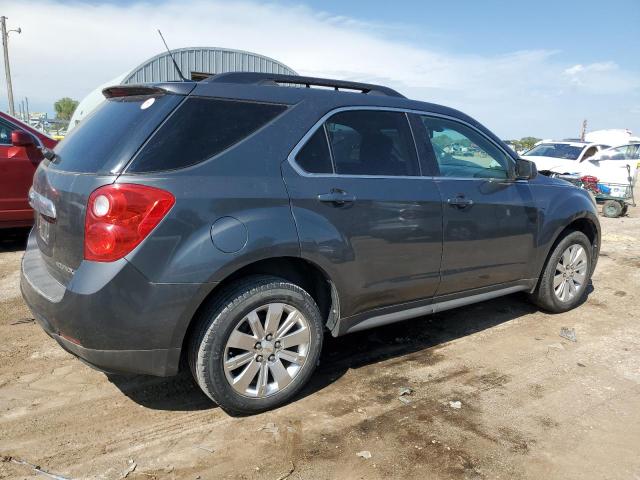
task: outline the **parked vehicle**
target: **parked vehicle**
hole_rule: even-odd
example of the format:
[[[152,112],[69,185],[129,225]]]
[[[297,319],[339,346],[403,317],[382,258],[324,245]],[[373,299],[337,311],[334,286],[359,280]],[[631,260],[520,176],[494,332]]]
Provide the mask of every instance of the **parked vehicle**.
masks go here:
[[[637,177],[638,171],[640,164],[640,143],[633,143],[607,149],[601,151],[585,162],[581,170],[582,173],[595,176],[602,182],[623,184],[634,183]]]
[[[17,119],[0,111],[0,229],[16,227],[29,226],[33,223],[34,215],[28,201],[28,193],[31,186],[34,173],[38,165],[43,158],[41,147],[53,148],[57,142],[51,138]]]
[[[538,305],[551,312],[563,312],[581,304],[599,253],[600,231],[595,205],[587,192],[560,180],[536,175],[535,164],[517,158],[493,133],[465,114],[447,107],[410,100],[387,87],[306,77],[230,72],[199,82],[120,86],[104,89],[107,100],[55,148],[56,158],[39,165],[33,188],[33,203],[39,214],[22,262],[21,289],[37,321],[63,348],[102,370],[170,376],[186,363],[203,391],[229,413],[252,413],[275,407],[293,398],[308,381],[317,364],[326,330],[336,336],[523,291]],[[449,147],[455,143],[475,145],[472,156],[458,155]]]
[[[532,149],[523,154],[521,157],[534,162],[539,172],[551,172],[561,174],[572,174],[581,172],[583,162],[597,154],[600,151],[608,147],[608,145],[595,144],[576,141],[568,141],[550,142],[545,141],[535,145]]]

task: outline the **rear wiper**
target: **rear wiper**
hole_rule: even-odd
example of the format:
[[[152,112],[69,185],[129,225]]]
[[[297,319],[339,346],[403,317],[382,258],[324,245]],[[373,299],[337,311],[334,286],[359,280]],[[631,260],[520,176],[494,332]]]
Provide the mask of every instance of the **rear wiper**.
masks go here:
[[[59,159],[59,157],[54,151],[43,145],[43,146],[39,147],[44,157],[54,163],[56,159]]]

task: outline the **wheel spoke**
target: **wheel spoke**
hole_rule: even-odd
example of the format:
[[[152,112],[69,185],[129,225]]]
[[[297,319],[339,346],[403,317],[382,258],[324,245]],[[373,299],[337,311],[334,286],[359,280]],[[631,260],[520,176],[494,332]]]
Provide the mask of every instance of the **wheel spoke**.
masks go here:
[[[586,279],[586,273],[580,273],[576,272],[574,276],[574,282],[578,284],[580,286],[584,284]]]
[[[564,267],[566,268],[571,263],[570,259],[571,257],[571,253],[570,248],[563,253],[562,258],[561,260]]]
[[[556,271],[560,271],[558,272],[563,273],[566,271],[566,267],[560,263],[558,263],[556,269]]]
[[[269,369],[266,362],[260,365],[257,383],[256,387],[257,389],[257,396],[261,397],[265,396],[267,390]]]
[[[274,303],[269,305],[266,316],[265,329],[265,333],[275,335],[278,329],[283,312],[285,306],[281,303]]]
[[[564,276],[561,274],[559,274],[554,276],[554,280],[553,285],[554,289],[557,289],[563,281],[564,280]]]
[[[258,340],[257,338],[246,334],[236,330],[230,335],[227,346],[231,348],[235,348],[249,351],[253,350]]]
[[[281,338],[280,337],[281,346],[285,349],[300,345],[300,344],[309,342],[309,331],[307,328],[303,328]]]
[[[233,384],[234,388],[244,393],[260,369],[261,364],[257,362],[253,361],[244,369],[240,375],[233,379]]]
[[[249,324],[254,336],[259,339],[264,338],[265,334],[264,329],[255,309],[247,315],[247,317]]]
[[[278,329],[275,336],[279,338],[283,336],[298,322],[299,318],[299,313],[296,309],[290,313]]]
[[[224,365],[226,370],[230,372],[236,369],[252,360],[254,356],[253,352],[248,352],[237,355],[226,360]]]
[[[558,298],[563,299],[563,295],[566,283],[563,277],[563,281],[560,284],[555,290],[555,292]]]
[[[576,268],[581,265],[586,264],[587,260],[586,252],[585,252],[584,248],[581,247],[580,246],[573,262],[573,267]]]
[[[569,279],[567,283],[568,283],[568,287],[569,297],[572,298],[574,297],[577,291],[576,285],[573,279]]]
[[[290,383],[292,379],[287,370],[282,363],[280,359],[276,359],[276,361],[270,366],[272,374],[280,390]]]
[[[301,366],[304,362],[305,356],[288,350],[283,350],[279,352],[280,359],[282,359]]]

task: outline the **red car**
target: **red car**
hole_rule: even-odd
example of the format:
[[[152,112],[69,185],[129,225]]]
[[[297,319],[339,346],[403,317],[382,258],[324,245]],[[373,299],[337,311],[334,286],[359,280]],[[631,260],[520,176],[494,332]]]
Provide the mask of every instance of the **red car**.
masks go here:
[[[57,141],[13,117],[0,111],[0,229],[7,228],[29,226],[33,224],[33,212],[28,203],[28,193],[32,183],[34,172],[44,157],[40,147],[53,148]]]

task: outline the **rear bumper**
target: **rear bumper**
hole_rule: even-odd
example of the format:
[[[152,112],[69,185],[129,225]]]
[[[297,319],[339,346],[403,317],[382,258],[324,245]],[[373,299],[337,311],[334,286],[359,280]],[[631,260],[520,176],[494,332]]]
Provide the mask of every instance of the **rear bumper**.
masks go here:
[[[103,350],[87,348],[73,342],[56,333],[44,318],[34,312],[35,319],[48,335],[58,342],[62,348],[93,368],[108,373],[127,373],[146,374],[158,376],[169,376],[177,373],[180,359],[180,349],[130,350]]]
[[[158,284],[150,282],[134,267],[124,259],[111,263],[83,262],[67,285],[62,285],[50,274],[37,246],[32,232],[22,261],[21,286],[23,298],[44,330],[67,351],[100,370],[116,373],[132,373],[168,376],[178,373],[182,341],[190,320],[201,301],[210,289],[201,284]]]

